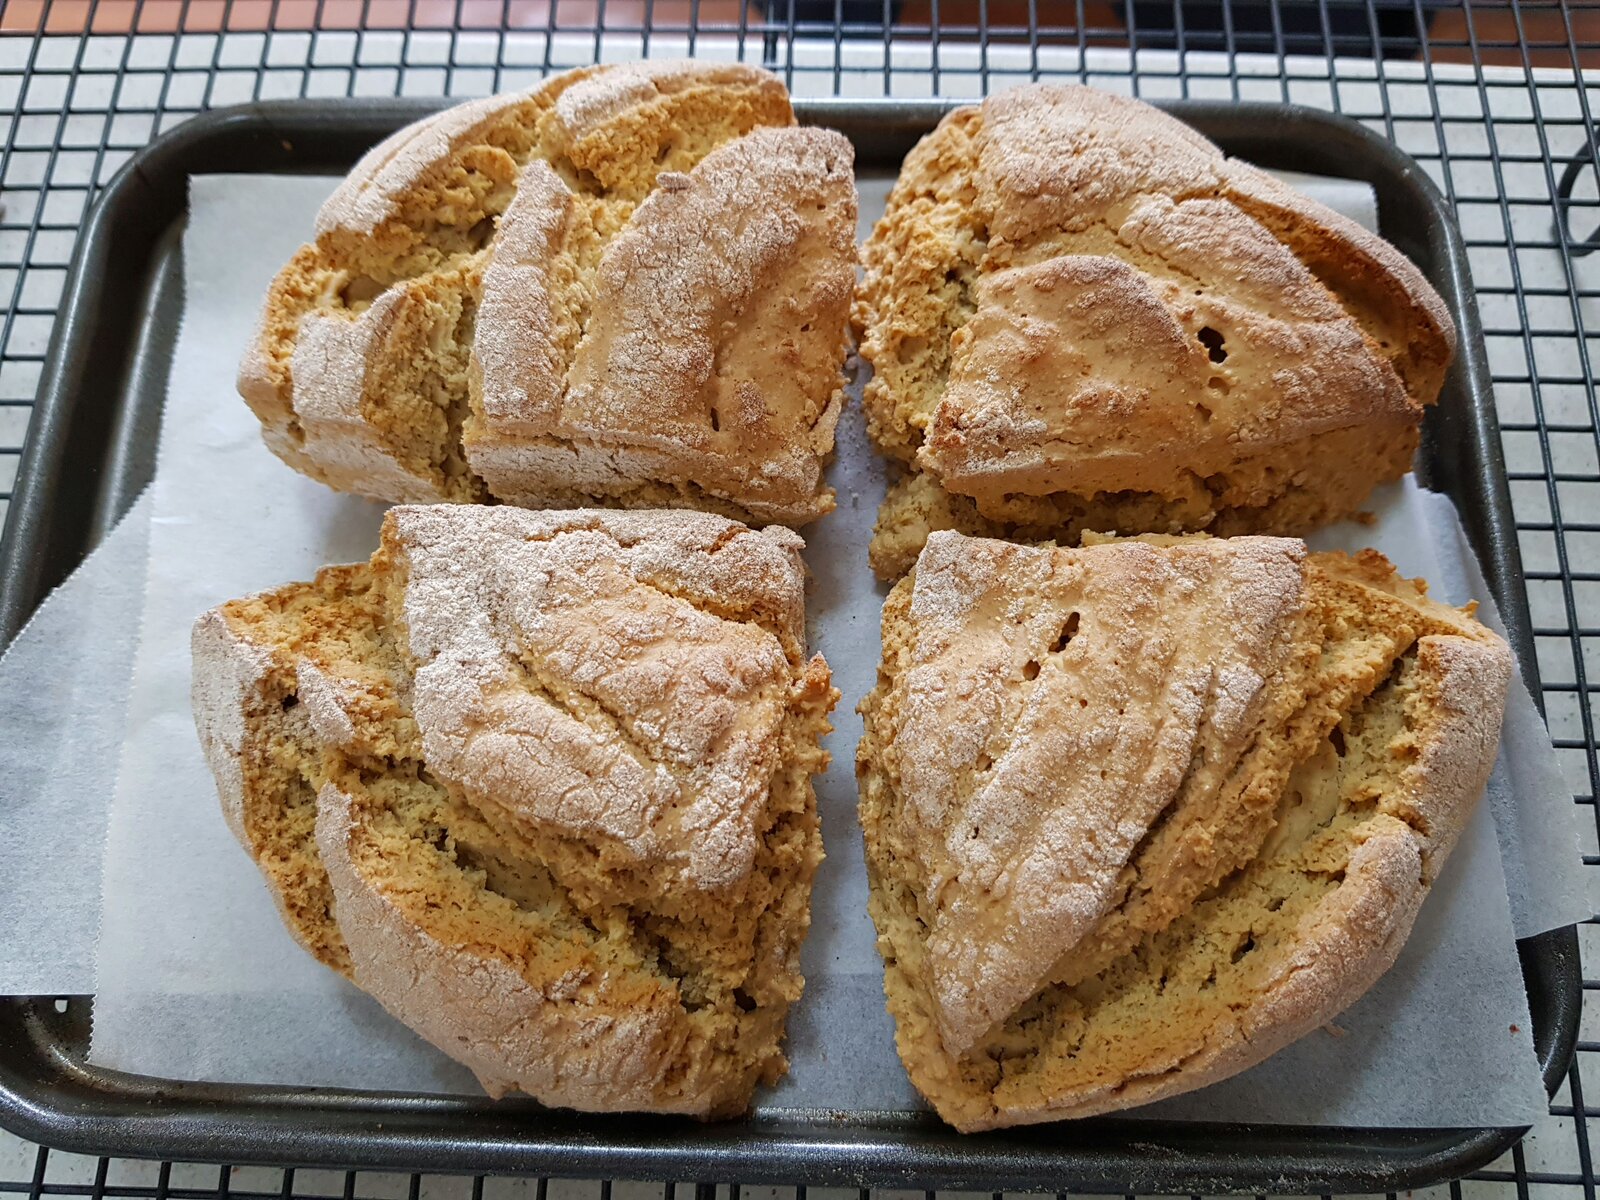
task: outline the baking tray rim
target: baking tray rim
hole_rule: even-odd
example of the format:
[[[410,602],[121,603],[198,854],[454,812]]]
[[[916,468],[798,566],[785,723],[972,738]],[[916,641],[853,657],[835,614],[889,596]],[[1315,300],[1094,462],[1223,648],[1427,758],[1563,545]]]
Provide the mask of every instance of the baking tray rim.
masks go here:
[[[825,1112],[770,1109],[739,1125],[686,1127],[640,1117],[632,1146],[594,1136],[589,1118],[516,1105],[491,1110],[482,1102],[313,1089],[176,1083],[89,1069],[63,1049],[58,1036],[66,1020],[45,997],[0,1000],[0,1125],[62,1150],[186,1159],[627,1177],[640,1171],[661,1178],[985,1188],[1080,1187],[1124,1192],[1365,1191],[1414,1187],[1462,1174],[1503,1153],[1526,1129],[1357,1130],[1151,1122],[1113,1118],[1039,1128],[1061,1136],[1054,1155],[1029,1133],[966,1138],[925,1117],[867,1119]],[[106,188],[85,221],[69,271],[0,551],[0,646],[66,570],[38,551],[67,470],[73,420],[88,388],[88,355],[106,299],[114,221],[166,170],[188,175],[212,168],[208,152],[239,138],[279,137],[287,154],[309,122],[393,128],[441,106],[442,100],[267,101],[219,109],[192,118],[138,150]],[[1460,371],[1485,524],[1470,531],[1536,697],[1540,697],[1501,451],[1465,252],[1449,206],[1418,164],[1376,133],[1345,117],[1292,105],[1165,100],[1157,104],[1192,122],[1243,120],[1261,137],[1307,126],[1368,156],[1424,204],[1445,295],[1461,328]],[[1574,1049],[1581,1001],[1576,932],[1571,926],[1519,942],[1526,979],[1532,970],[1551,991],[1541,1063],[1549,1092],[1559,1086]],[[964,100],[797,99],[802,120],[911,140]],[[455,1119],[508,1127],[497,1141],[425,1128],[397,1117]],[[26,1039],[66,1087],[18,1073],[11,1054]],[[334,1098],[364,1127],[307,1129]],[[77,557],[121,514],[101,511],[85,517]],[[529,1112],[555,1132],[540,1139],[510,1125]],[[407,1156],[428,1132],[433,1153]],[[1103,1135],[1096,1144],[1073,1145],[1084,1130]],[[155,223],[162,228],[182,218],[182,208]],[[252,1110],[232,1113],[243,1094]],[[1387,1148],[1384,1164],[1365,1160]]]

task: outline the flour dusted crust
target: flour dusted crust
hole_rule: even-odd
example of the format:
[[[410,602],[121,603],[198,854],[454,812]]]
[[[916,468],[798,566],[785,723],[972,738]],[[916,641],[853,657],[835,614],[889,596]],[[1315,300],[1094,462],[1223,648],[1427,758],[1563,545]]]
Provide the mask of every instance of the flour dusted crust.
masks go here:
[[[479,398],[464,437],[468,461],[502,500],[537,506],[574,494],[608,494],[639,480],[691,480],[696,489],[732,499],[759,521],[796,521],[813,512],[834,434],[841,324],[815,320],[817,312],[844,312],[851,296],[854,200],[848,145],[836,135],[817,129],[763,129],[713,151],[687,175],[665,177],[606,251],[594,281],[593,311],[648,314],[648,319],[609,322],[572,345],[577,328],[561,294],[571,286],[573,243],[584,236],[572,193],[542,164],[533,164],[510,212],[522,236],[501,243],[485,278],[474,366]],[[565,357],[552,357],[550,343],[573,347]],[[524,336],[528,329],[550,332],[537,340]]]
[[[318,235],[339,232],[371,235],[391,220],[404,218],[406,192],[424,182],[428,173],[468,144],[491,137],[497,125],[524,105],[539,88],[525,92],[488,97],[447,108],[396,132],[365,154],[319,209],[314,228]]]
[[[316,580],[221,606],[195,626],[195,715],[230,821],[261,868],[295,938],[376,997],[393,1014],[471,1068],[493,1095],[517,1088],[555,1105],[723,1116],[744,1110],[754,1086],[781,1077],[783,1017],[801,989],[798,960],[821,843],[810,779],[827,761],[818,744],[835,697],[824,662],[805,656],[801,540],[785,529],[755,530],[700,512],[548,511],[449,505],[392,509],[372,563],[325,569]]]
[[[783,531],[742,535],[717,517],[622,515],[594,525],[499,508],[463,523],[448,507],[403,508],[392,521],[410,656],[415,663],[413,702],[425,760],[434,774],[477,806],[536,836],[543,829],[599,846],[601,856],[656,867],[701,890],[727,886],[749,875],[769,781],[779,761],[793,678],[789,653],[800,645],[798,537]],[[697,606],[742,599],[780,610],[783,641],[761,625],[733,622]],[[707,548],[728,536],[721,554]]]
[[[796,128],[786,91],[773,75],[737,64],[646,62],[565,72],[524,93],[462,104],[401,131],[367,154],[319,212],[316,243],[304,247],[276,278],[240,372],[240,391],[262,421],[266,443],[291,465],[334,487],[399,502],[502,500],[525,506],[697,507],[755,521],[802,524],[833,507],[820,473],[833,448],[854,272],[855,197],[850,143],[832,131]]]
[[[1503,643],[1464,612],[1434,602],[1378,555],[1308,555],[1300,541],[1265,537],[1094,540],[1080,549],[1035,548],[938,532],[885,604],[881,682],[863,704],[867,730],[857,752],[872,898],[900,1052],[914,1083],[955,1126],[970,1130],[1111,1111],[1191,1089],[1242,1070],[1328,1020],[1361,995],[1394,960],[1422,901],[1482,790],[1495,755],[1511,658]]]
[[[1454,348],[1454,328],[1439,298],[1412,264],[1390,245],[1248,164],[1227,159],[1194,130],[1140,102],[1070,86],[1033,84],[952,113],[908,155],[884,216],[862,251],[866,268],[855,311],[863,356],[875,369],[864,395],[870,430],[879,447],[908,470],[884,505],[872,561],[885,578],[904,573],[933,529],[1040,539],[1073,538],[1088,528],[1143,532],[1294,533],[1353,513],[1374,485],[1409,469],[1424,407],[1436,399]]]

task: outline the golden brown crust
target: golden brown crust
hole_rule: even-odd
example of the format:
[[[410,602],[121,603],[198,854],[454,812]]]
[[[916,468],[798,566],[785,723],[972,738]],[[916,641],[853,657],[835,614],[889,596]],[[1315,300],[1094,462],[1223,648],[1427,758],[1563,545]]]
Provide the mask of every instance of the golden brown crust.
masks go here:
[[[549,953],[522,965],[430,928],[428,909],[406,905],[383,885],[383,848],[365,827],[359,802],[329,782],[319,796],[316,836],[336,894],[339,918],[348,933],[355,981],[426,1040],[471,1068],[492,1097],[517,1089],[583,1111],[659,1111],[706,1115],[708,1098],[700,1094],[660,1097],[658,1084],[684,1050],[678,1000],[666,987],[642,990]]]
[[[1277,236],[1362,321],[1370,336],[1382,348],[1412,394],[1429,403],[1438,396],[1457,346],[1457,332],[1444,302],[1414,263],[1393,245],[1347,217],[1308,200],[1276,178],[1236,161],[1229,161],[1224,172],[1231,200]],[[1403,341],[1389,340],[1398,331]]]
[[[296,939],[370,992],[397,1017],[470,1066],[494,1095],[516,1087],[555,1105],[728,1116],[743,1110],[757,1084],[781,1077],[783,1019],[800,991],[799,956],[821,844],[811,777],[827,763],[819,743],[836,696],[824,661],[806,656],[800,538],[781,527],[757,531],[705,513],[536,512],[449,505],[392,509],[372,563],[325,570],[316,580],[225,605],[200,619],[195,635],[195,716],[229,819],[260,868]]]
[[[501,240],[486,274],[474,349],[478,409],[466,432],[466,457],[495,496],[537,507],[562,494],[625,495],[645,483],[686,482],[765,521],[803,523],[832,507],[820,481],[843,396],[837,368],[844,355],[855,215],[850,146],[839,134],[817,129],[760,129],[711,152],[685,176],[666,176],[607,248],[586,287],[592,309],[612,316],[581,337],[563,295],[579,275],[576,241],[584,236],[571,194],[552,174],[527,182],[507,215],[517,218],[518,238]]]
[[[1172,496],[1139,491],[1100,492],[1086,498],[1070,491],[1037,496],[1009,492],[988,504],[996,516],[986,515],[972,498],[947,491],[930,472],[912,471],[892,482],[878,516],[869,554],[873,570],[884,580],[897,579],[911,568],[930,532],[945,528],[975,536],[1071,544],[1090,531],[1110,531],[1179,534],[1199,528],[1221,537],[1255,534],[1287,535],[1341,519],[1363,508],[1374,477],[1396,477],[1408,470],[1418,439],[1418,430],[1389,423],[1395,438],[1374,437],[1373,427],[1359,425],[1311,435],[1286,445],[1267,445],[1239,455],[1231,465],[1213,477],[1181,476]],[[1284,463],[1291,459],[1300,465],[1286,475]]]
[[[1043,525],[1047,536],[1075,537],[1074,512],[1110,507],[1122,532],[1176,532],[1210,528],[1243,510],[1248,531],[1304,532],[1317,522],[1351,514],[1376,482],[1402,474],[1409,463],[1424,406],[1435,401],[1453,348],[1453,329],[1438,297],[1399,251],[1246,164],[1232,161],[1187,126],[1138,102],[1070,86],[1032,85],[953,113],[907,157],[883,218],[862,251],[866,269],[855,311],[864,357],[875,369],[864,395],[871,433],[881,449],[970,507],[996,534],[1008,526]],[[1358,430],[1368,447],[1334,480],[1319,478],[1319,462],[1342,455],[1336,438]],[[903,552],[876,551],[879,570],[908,566]]]
[[[486,97],[447,108],[396,132],[365,154],[319,209],[314,230],[319,235],[337,231],[369,235],[389,221],[403,216],[405,193],[422,184],[443,159],[491,135],[509,111],[521,106],[546,86],[542,84],[527,92]]]
[[[452,508],[402,507],[389,519],[385,546],[403,601],[407,650],[414,664],[412,698],[425,760],[435,776],[485,812],[499,812],[522,832],[573,838],[630,867],[655,867],[697,889],[735,885],[752,870],[770,777],[778,767],[794,667],[789,651],[801,643],[799,538],[783,529],[749,531],[712,515],[614,514],[605,519],[495,509],[463,522]],[[783,614],[785,640],[743,616],[756,607]],[[706,605],[742,615],[724,618]]]
[[[922,873],[922,903],[938,915],[925,951],[942,1042],[958,1056],[1038,988],[1057,960],[1102,917],[1135,845],[1169,804],[1198,752],[1214,770],[1232,767],[1261,716],[1264,681],[1284,668],[1303,588],[1298,544],[1264,539],[1205,541],[1164,551],[1137,541],[1061,554],[943,534],[931,539],[919,562],[908,618],[917,637],[913,663],[899,679],[897,742],[911,748],[899,756],[899,798],[908,817],[906,846]]]
[[[1235,462],[1295,439],[1363,424],[1371,437],[1405,436],[1419,412],[1392,374],[1368,351],[1360,330],[1287,250],[1227,202],[1156,197],[1135,200],[1118,236],[1186,275],[1223,263],[1241,276],[1222,298],[1196,300],[1193,278],[1162,280],[1116,256],[1068,254],[987,274],[977,282],[977,311],[952,339],[953,360],[948,384],[916,460],[952,491],[974,497],[981,511],[1015,491],[1035,496],[1064,491],[1082,495],[1128,491],[1176,497],[1196,478],[1220,476]],[[1209,353],[1196,330],[1211,330],[1218,342]]]
[[[786,91],[773,75],[744,65],[654,61],[566,72],[522,94],[485,99],[432,116],[375,147],[322,208],[316,243],[302,249],[274,282],[238,380],[271,448],[294,467],[334,487],[399,502],[503,500],[529,506],[580,503],[705,507],[760,521],[805,522],[833,506],[820,472],[832,449],[853,279],[855,204],[849,144],[834,132],[795,129]]]
[[[359,736],[352,717],[363,727],[394,722],[398,714],[396,698],[378,663],[366,670],[323,671],[346,656],[351,645],[372,645],[378,605],[361,578],[364,568],[336,567],[324,570],[314,582],[229,603],[202,615],[192,632],[192,705],[200,741],[216,780],[224,816],[242,846],[262,871],[273,899],[291,935],[317,959],[344,975],[351,969],[345,942],[331,915],[332,896],[325,870],[311,845],[319,780],[303,769],[321,741],[352,753],[388,754],[393,746],[372,744]]]
[[[916,1086],[959,1128],[976,1129],[1106,1111],[1187,1090],[1240,1070],[1337,1014],[1393,961],[1422,899],[1481,792],[1494,758],[1511,659],[1503,643],[1464,613],[1432,602],[1377,554],[1306,556],[1301,542],[1266,538],[1097,540],[1077,550],[1034,548],[938,533],[885,605],[882,682],[863,704],[867,730],[857,754],[873,901],[901,1054]]]

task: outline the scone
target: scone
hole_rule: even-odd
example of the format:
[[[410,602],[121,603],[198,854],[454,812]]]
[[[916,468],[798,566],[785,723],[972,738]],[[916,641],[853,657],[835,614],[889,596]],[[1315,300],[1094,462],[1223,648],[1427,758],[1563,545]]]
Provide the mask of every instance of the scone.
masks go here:
[[[913,574],[895,586],[884,608],[881,683],[866,699],[858,766],[871,895],[900,1055],[914,1083],[948,1122],[965,1131],[1089,1115],[1149,1102],[1236,1074],[1334,1017],[1389,968],[1483,788],[1495,757],[1511,663],[1507,646],[1465,612],[1432,601],[1377,553],[1309,555],[1299,540],[1259,537],[1104,541],[1077,549],[1031,547],[943,532],[931,535]]]
[[[865,268],[854,317],[873,375],[864,392],[869,429],[879,449],[905,469],[882,508],[871,560],[880,577],[894,578],[910,567],[931,529],[951,528],[976,535],[1075,541],[1082,531],[1300,534],[1358,511],[1372,487],[1410,469],[1424,407],[1436,401],[1454,348],[1454,327],[1436,292],[1397,249],[1247,163],[1231,160],[1190,127],[1140,102],[1073,86],[1032,84],[952,113],[907,156],[883,217],[863,249]]]
[[[839,413],[855,265],[856,198],[849,141],[833,131],[797,127],[784,85],[767,72],[737,64],[647,62],[567,71],[530,90],[453,107],[399,132],[367,154],[321,209],[315,236],[276,277],[240,371],[239,389],[262,423],[266,444],[291,466],[335,488],[395,502],[499,500],[525,506],[697,507],[760,523],[802,524],[832,509],[832,493],[821,481]]]
[[[821,841],[811,777],[827,763],[819,744],[835,696],[824,661],[805,656],[801,540],[785,529],[754,531],[711,513],[530,512],[505,507],[439,505],[391,509],[374,559],[217,608],[194,628],[194,713],[229,823],[261,870],[295,939],[436,1046],[469,1066],[494,1096],[516,1088],[548,1104],[594,1110],[647,1110],[716,1118],[744,1111],[756,1086],[782,1076],[784,1017],[803,987],[798,963]]]

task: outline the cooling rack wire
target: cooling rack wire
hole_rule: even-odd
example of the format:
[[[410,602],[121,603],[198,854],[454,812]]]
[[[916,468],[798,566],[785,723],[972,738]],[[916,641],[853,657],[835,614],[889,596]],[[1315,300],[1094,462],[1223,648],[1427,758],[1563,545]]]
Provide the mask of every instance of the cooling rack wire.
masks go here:
[[[1458,210],[1485,327],[1549,722],[1585,827],[1585,863],[1600,871],[1600,771],[1593,706],[1600,683],[1600,445],[1594,384],[1600,332],[1600,186],[1595,167],[1595,110],[1600,107],[1600,0],[942,0],[338,0],[5,0],[0,12],[0,523],[5,519],[51,329],[80,222],[96,192],[140,146],[201,110],[255,99],[366,96],[474,96],[528,84],[549,71],[590,62],[683,54],[765,63],[802,95],[974,97],[1034,78],[1073,80],[1138,96],[1288,101],[1340,111],[1380,131],[1421,162]],[[49,1151],[0,1133],[0,1197],[185,1200],[857,1200],[855,1191],[289,1170],[88,1158]],[[1581,926],[1585,1005],[1576,1062],[1544,1118],[1522,1142],[1475,1176],[1431,1191],[1454,1200],[1515,1195],[1520,1200],[1594,1199],[1596,1176],[1583,1082],[1600,1078],[1600,924]]]

